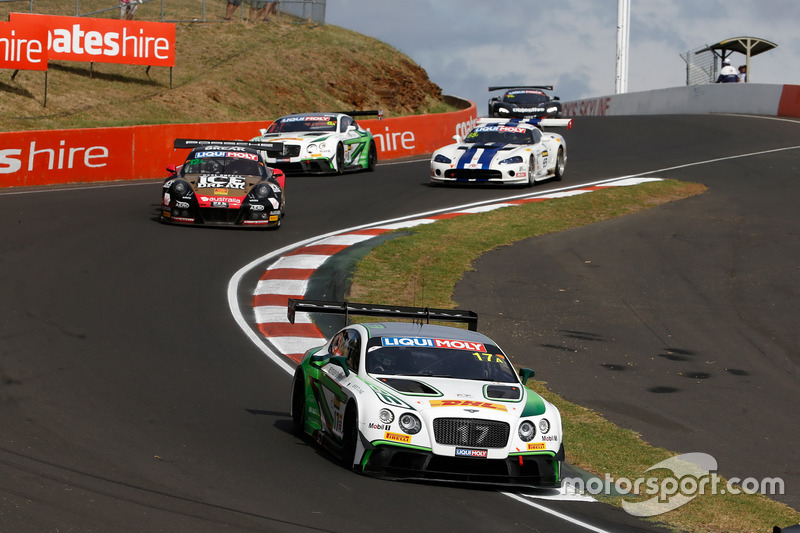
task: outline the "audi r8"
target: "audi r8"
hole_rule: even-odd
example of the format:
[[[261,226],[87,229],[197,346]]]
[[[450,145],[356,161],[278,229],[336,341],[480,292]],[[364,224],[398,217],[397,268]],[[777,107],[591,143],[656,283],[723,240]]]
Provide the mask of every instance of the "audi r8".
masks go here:
[[[492,118],[561,118],[562,105],[558,97],[551,98],[543,90],[553,90],[553,86],[520,86],[512,87],[496,86],[489,87],[489,91],[502,90],[507,89],[503,95],[492,97],[488,104],[488,116]]]
[[[275,143],[257,143],[240,141],[218,140],[175,139],[174,148],[192,148],[183,164],[179,166],[171,165],[166,168],[171,175],[163,182],[160,215],[161,222],[172,224],[218,226],[234,226],[252,228],[276,228],[280,226],[285,212],[285,177],[282,171],[268,167],[260,154],[261,149],[275,149]]]
[[[382,111],[355,111],[346,113],[305,113],[288,115],[275,120],[269,127],[261,130],[261,135],[252,139],[253,141],[274,142],[280,143],[280,149],[266,150],[263,154],[268,164],[281,169],[288,173],[317,174],[341,174],[347,171],[374,170],[378,160],[377,150],[372,133],[359,125],[353,116],[367,116],[374,115],[382,117]]]
[[[295,432],[320,444],[337,456],[345,467],[364,474],[392,479],[552,488],[560,486],[561,466],[564,456],[561,418],[558,409],[524,385],[534,373],[528,369],[516,370],[506,354],[490,338],[476,331],[477,315],[469,311],[328,302],[289,299],[288,320],[294,324],[296,312],[328,313],[412,319],[416,322],[371,322],[348,325],[334,334],[326,344],[306,351],[294,375],[291,397],[291,413]],[[433,324],[429,321],[466,322],[470,329]]]
[[[531,186],[538,182],[550,179],[561,180],[566,168],[567,154],[566,142],[562,135],[539,129],[545,127],[572,127],[572,119],[550,119],[506,120],[482,118],[464,138],[454,136],[456,142],[434,151],[430,165],[430,184],[500,184]]]

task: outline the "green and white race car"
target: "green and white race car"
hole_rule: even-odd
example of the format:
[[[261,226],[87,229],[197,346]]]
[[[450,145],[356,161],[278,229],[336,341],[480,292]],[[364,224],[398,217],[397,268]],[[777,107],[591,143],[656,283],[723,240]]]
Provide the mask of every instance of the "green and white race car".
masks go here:
[[[307,351],[296,370],[292,387],[291,410],[295,433],[312,438],[340,458],[344,466],[358,472],[393,479],[555,488],[560,486],[561,466],[564,456],[561,418],[558,409],[524,385],[534,372],[526,368],[516,372],[508,358],[491,339],[477,332],[477,315],[468,311],[326,302],[289,299],[289,319],[293,324],[296,312],[351,314],[413,319],[417,322],[379,322],[352,324],[338,331],[325,345]],[[420,322],[429,320],[467,322],[471,330]]]
[[[346,113],[312,113],[294,114],[278,118],[267,128],[261,130],[261,135],[251,140],[281,143],[280,150],[266,151],[261,153],[268,165],[278,168],[287,173],[320,174],[341,174],[346,171],[364,170],[373,171],[378,161],[377,149],[372,133],[359,125],[353,116],[382,116],[382,111],[354,111]]]

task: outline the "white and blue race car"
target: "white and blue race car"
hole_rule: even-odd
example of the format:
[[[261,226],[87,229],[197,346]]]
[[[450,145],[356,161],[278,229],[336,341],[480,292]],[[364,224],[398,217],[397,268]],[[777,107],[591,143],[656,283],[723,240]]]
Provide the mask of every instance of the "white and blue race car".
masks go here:
[[[430,183],[435,184],[494,184],[531,186],[538,182],[550,179],[560,180],[564,174],[567,160],[567,147],[563,135],[542,130],[543,127],[572,127],[572,119],[515,119],[509,120],[482,118],[464,139],[454,135],[456,143],[441,148],[433,153],[430,165]]]

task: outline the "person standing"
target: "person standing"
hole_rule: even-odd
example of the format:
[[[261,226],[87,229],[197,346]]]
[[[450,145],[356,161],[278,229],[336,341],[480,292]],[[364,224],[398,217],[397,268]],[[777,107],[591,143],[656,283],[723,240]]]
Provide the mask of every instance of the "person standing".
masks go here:
[[[260,22],[264,21],[266,22],[270,21],[270,13],[275,13],[275,2],[266,0],[249,0],[250,4],[250,12],[248,18],[248,22]]]
[[[723,66],[715,83],[734,83],[739,81],[738,72],[731,65],[730,59],[726,58],[722,61]]]
[[[258,21],[270,22],[270,14],[275,14],[276,10],[276,1],[267,1],[265,7],[259,11],[258,16]]]
[[[140,0],[120,0],[120,19],[133,20],[134,16],[139,4],[141,3]]]
[[[747,66],[745,65],[740,65],[738,68],[738,82],[742,82],[743,83],[747,81]]]
[[[225,19],[227,21],[231,21],[233,15],[236,10],[241,4],[243,0],[228,0],[226,8]]]

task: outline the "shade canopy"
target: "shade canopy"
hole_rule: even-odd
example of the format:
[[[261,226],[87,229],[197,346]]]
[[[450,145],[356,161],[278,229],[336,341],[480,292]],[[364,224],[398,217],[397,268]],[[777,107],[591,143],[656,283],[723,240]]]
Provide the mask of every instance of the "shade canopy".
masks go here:
[[[747,77],[745,81],[750,82],[750,58],[757,55],[777,47],[777,44],[767,40],[755,37],[744,36],[726,39],[695,52],[697,54],[710,51],[717,55],[723,60],[735,51],[746,56]]]

